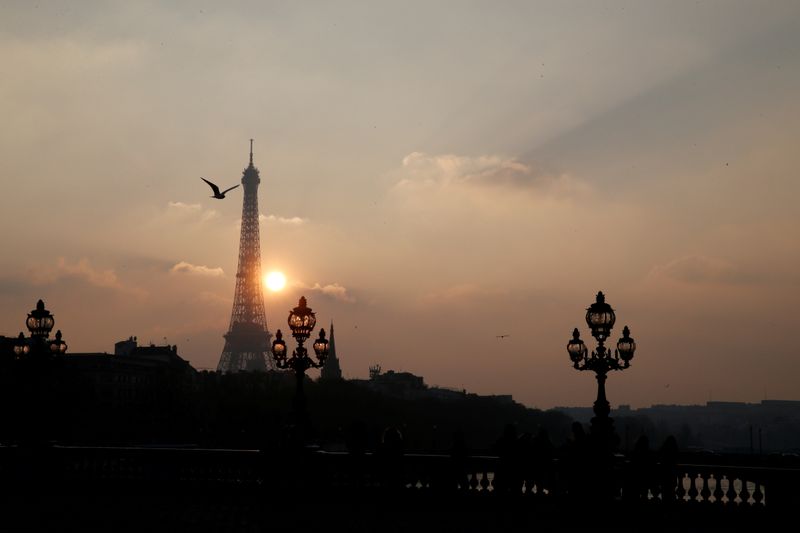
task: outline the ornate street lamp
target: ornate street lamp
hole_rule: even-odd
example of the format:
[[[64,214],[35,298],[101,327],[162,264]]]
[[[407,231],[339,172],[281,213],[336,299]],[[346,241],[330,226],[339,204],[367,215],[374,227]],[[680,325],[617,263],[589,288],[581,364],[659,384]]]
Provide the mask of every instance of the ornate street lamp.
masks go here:
[[[62,339],[62,334],[60,330],[56,331],[55,340],[47,340],[54,325],[54,316],[44,307],[44,303],[41,299],[36,303],[36,308],[29,313],[26,320],[26,326],[30,332],[30,338],[26,339],[21,331],[14,345],[14,353],[19,358],[27,356],[28,354],[40,356],[55,355],[63,355],[67,349],[67,344]]]
[[[293,406],[296,423],[304,425],[307,417],[306,410],[306,402],[303,389],[303,383],[306,371],[310,368],[320,368],[324,365],[328,352],[328,341],[325,337],[325,329],[320,329],[319,338],[314,341],[313,346],[317,361],[312,360],[303,344],[310,335],[316,323],[315,313],[309,308],[305,297],[301,297],[298,306],[290,311],[287,322],[298,345],[290,357],[287,357],[287,348],[281,330],[276,331],[276,337],[272,344],[272,352],[278,369],[294,369],[296,380],[296,388]]]
[[[623,327],[623,335],[618,341],[613,354],[603,345],[608,338],[616,320],[614,310],[606,303],[604,294],[599,292],[594,302],[587,310],[585,319],[593,337],[598,341],[597,349],[589,353],[588,348],[580,338],[580,333],[576,327],[573,332],[573,337],[567,344],[568,353],[575,369],[583,371],[590,370],[595,372],[598,385],[597,397],[593,407],[595,416],[591,421],[591,430],[594,435],[605,439],[605,444],[612,444],[613,432],[613,420],[609,417],[610,405],[606,398],[605,383],[608,371],[623,370],[629,367],[635,351],[636,345],[627,326]]]

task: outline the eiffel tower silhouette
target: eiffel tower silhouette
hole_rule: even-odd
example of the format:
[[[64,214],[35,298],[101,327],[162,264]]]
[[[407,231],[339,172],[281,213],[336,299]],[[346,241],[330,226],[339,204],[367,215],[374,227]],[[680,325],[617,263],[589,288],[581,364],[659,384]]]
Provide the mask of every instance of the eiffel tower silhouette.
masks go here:
[[[262,286],[258,200],[257,193],[260,181],[259,172],[253,163],[253,139],[250,139],[250,158],[249,165],[243,172],[242,182],[244,193],[238,265],[234,300],[229,329],[224,336],[225,344],[217,368],[218,372],[225,373],[243,371],[266,371],[275,369],[270,350],[272,336],[267,327]]]

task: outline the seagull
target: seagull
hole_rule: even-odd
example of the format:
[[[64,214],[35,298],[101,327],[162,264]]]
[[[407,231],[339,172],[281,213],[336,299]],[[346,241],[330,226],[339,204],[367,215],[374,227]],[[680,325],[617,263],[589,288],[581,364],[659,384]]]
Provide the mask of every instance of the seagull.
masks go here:
[[[511,336],[509,334],[505,334],[503,335],[497,335],[496,338],[500,339]]]
[[[220,199],[224,199],[227,192],[238,187],[238,184],[221,192],[220,191],[218,186],[202,177],[200,178],[207,183],[211,188],[215,194],[211,197],[213,198]]]

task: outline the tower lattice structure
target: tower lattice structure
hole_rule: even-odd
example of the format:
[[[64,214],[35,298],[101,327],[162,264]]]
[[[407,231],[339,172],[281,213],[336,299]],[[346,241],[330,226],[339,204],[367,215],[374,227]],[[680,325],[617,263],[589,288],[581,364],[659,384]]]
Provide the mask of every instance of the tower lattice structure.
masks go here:
[[[224,336],[225,342],[217,370],[224,373],[241,371],[265,371],[275,369],[270,351],[271,335],[267,327],[262,287],[258,199],[257,192],[260,181],[259,172],[253,163],[253,149],[251,140],[249,165],[243,172],[242,183],[244,192],[239,254],[235,293],[229,330]]]

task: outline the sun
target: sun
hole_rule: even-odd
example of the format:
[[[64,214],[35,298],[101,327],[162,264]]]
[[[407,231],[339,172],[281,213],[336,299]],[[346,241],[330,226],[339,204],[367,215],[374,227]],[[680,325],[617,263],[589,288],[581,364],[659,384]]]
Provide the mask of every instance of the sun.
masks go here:
[[[286,282],[286,278],[284,274],[278,271],[274,271],[269,273],[264,276],[263,281],[266,286],[269,290],[274,292],[279,291],[284,288]]]

